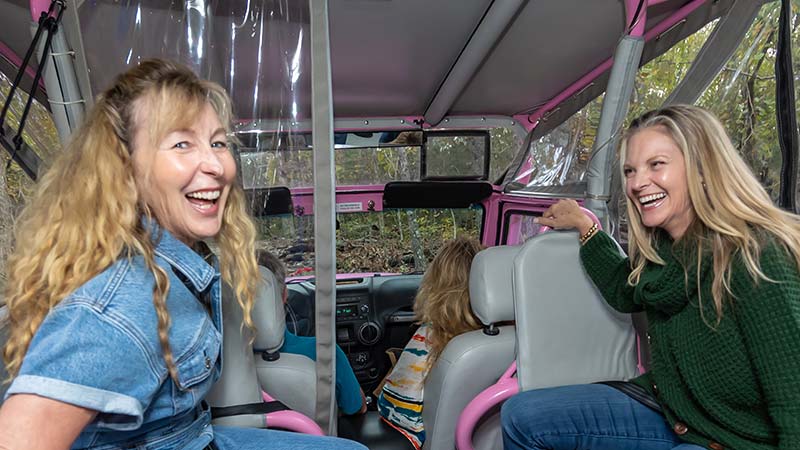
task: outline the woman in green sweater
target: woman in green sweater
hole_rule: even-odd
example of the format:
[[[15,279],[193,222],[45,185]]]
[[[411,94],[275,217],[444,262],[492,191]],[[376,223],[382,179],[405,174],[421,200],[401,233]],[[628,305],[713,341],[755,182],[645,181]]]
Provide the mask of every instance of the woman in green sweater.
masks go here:
[[[630,231],[629,258],[620,257],[611,238],[597,229],[572,200],[562,200],[545,212],[538,222],[557,229],[577,229],[580,233],[582,265],[609,304],[621,312],[646,311],[652,357],[650,371],[626,384],[628,393],[603,383],[524,392],[505,403],[502,413],[505,449],[714,449],[800,449],[800,218],[776,208],[730,142],[720,122],[710,113],[698,107],[676,105],[647,113],[631,124],[621,149]]]

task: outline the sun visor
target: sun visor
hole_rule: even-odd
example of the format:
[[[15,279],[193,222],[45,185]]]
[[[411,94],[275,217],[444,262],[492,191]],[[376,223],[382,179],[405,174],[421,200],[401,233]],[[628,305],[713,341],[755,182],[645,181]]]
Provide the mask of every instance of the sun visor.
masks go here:
[[[384,208],[465,208],[482,201],[490,196],[493,191],[493,187],[490,183],[483,181],[424,181],[420,182],[391,182],[385,185],[383,203]]]
[[[247,203],[251,208],[251,212],[254,217],[260,217],[272,215],[291,214],[293,211],[292,197],[289,188],[285,187],[272,187],[270,188],[250,189],[245,191],[246,195]]]

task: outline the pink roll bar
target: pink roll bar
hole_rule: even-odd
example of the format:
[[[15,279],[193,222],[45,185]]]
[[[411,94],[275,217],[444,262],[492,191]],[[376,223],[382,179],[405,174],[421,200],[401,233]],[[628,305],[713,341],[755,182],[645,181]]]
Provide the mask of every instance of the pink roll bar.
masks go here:
[[[602,230],[602,225],[599,220],[593,212],[581,206],[580,209],[597,225],[599,230]],[[542,226],[539,230],[539,234],[546,232],[551,230],[551,228],[547,226]]]
[[[646,16],[647,8],[656,2],[646,0],[643,8],[637,12],[638,5],[641,0],[625,0],[625,9],[627,22],[625,27],[631,27],[629,31],[629,36],[641,37],[644,33],[646,22]],[[638,17],[634,16],[638,13]]]
[[[14,66],[18,69],[22,64],[22,59],[10,48],[2,42],[0,42],[0,54],[4,57]],[[35,72],[29,64],[25,69],[25,73],[32,79],[36,78],[35,77]],[[45,87],[43,82],[40,78],[38,86],[44,93]]]
[[[280,428],[286,430],[298,432],[311,435],[324,436],[323,430],[313,420],[302,414],[296,411],[281,411],[265,414],[265,420],[269,428]],[[276,401],[267,393],[262,390],[262,397],[265,402]]]
[[[577,92],[589,85],[592,81],[611,68],[614,58],[609,58],[567,88],[531,114],[523,114],[513,116],[529,131],[536,127],[541,119],[555,107]],[[669,17],[656,25],[644,35],[645,41],[649,41],[679,22],[685,18],[706,2],[706,0],[693,0],[681,8]],[[644,30],[646,20],[643,12],[629,35],[636,36],[641,36]],[[626,0],[626,16],[629,20],[626,27],[631,23],[637,4],[637,0]],[[667,0],[648,0],[647,7],[662,3]],[[634,10],[630,9],[632,4]]]
[[[30,0],[29,2],[32,20],[37,23],[42,13],[46,13],[50,7],[51,1],[49,0]]]
[[[487,388],[475,397],[467,406],[461,414],[456,426],[456,445],[458,450],[473,450],[472,441],[472,436],[475,426],[484,414],[493,408],[519,392],[519,386],[516,377],[516,362],[514,361],[501,377],[497,383]]]

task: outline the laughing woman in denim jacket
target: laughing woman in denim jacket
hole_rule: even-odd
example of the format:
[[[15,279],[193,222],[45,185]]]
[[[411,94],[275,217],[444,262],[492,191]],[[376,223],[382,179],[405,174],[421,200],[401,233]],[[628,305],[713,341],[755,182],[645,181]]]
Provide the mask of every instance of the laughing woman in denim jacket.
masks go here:
[[[92,112],[67,149],[40,181],[37,192],[17,223],[15,252],[9,261],[6,298],[9,312],[10,335],[3,356],[12,381],[0,414],[0,449],[128,448],[167,449],[283,449],[364,448],[348,441],[266,430],[213,427],[202,400],[220,374],[222,329],[220,283],[230,283],[243,310],[247,328],[254,328],[250,315],[258,273],[254,253],[255,229],[245,210],[243,192],[236,184],[236,164],[228,148],[230,101],[222,87],[199,79],[186,67],[160,60],[148,60],[118,77],[113,86],[100,96]],[[202,242],[213,239],[220,250],[219,264]]]

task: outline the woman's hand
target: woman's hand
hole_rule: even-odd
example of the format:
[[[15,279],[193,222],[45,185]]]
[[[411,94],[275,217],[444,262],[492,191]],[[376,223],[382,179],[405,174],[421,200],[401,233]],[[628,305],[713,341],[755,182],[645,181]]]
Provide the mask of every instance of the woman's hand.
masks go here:
[[[545,211],[541,217],[536,218],[536,222],[542,225],[550,227],[554,229],[577,229],[581,236],[588,232],[594,223],[590,217],[582,210],[576,201],[569,199],[562,199]]]
[[[361,393],[362,403],[362,405],[360,409],[356,414],[360,415],[366,413],[368,408],[365,394],[363,390],[364,389],[360,389]]]

